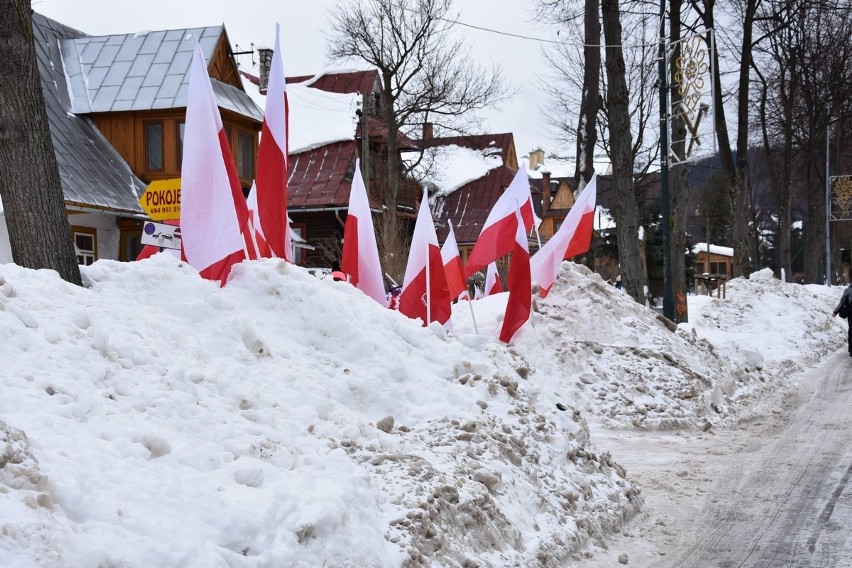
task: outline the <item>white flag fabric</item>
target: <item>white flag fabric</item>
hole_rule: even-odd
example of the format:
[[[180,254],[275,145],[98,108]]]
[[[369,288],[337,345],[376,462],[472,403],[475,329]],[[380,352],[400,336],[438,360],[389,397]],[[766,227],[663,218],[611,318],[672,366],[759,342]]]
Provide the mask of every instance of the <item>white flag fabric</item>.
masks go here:
[[[188,90],[183,152],[181,188],[181,229],[184,254],[189,264],[199,270],[203,277],[225,282],[233,264],[247,258],[256,258],[256,251],[246,243],[243,232],[247,230],[248,212],[244,196],[237,182],[237,176],[201,48],[196,41],[191,67]]]
[[[464,298],[469,299],[467,281],[464,277],[463,266],[452,224],[451,222],[449,225],[449,231],[441,250],[441,254],[447,282],[451,297],[462,299]]]
[[[288,151],[288,139],[289,111],[283,62],[279,38],[279,24],[275,25],[275,45],[269,73],[265,112],[258,152],[257,175],[256,185],[260,225],[274,256],[293,262],[293,252],[287,213],[287,187],[289,162]]]
[[[530,259],[531,278],[539,284],[541,297],[545,297],[554,283],[563,260],[587,252],[590,246],[594,220],[594,213],[596,205],[596,186],[597,178],[595,174],[574,204],[559,229]]]
[[[483,297],[486,297],[495,294],[500,293],[504,291],[502,285],[496,262],[493,262],[488,265],[484,286]]]
[[[341,270],[345,273],[352,284],[383,306],[387,306],[387,296],[384,288],[383,279],[374,227],[366,187],[360,172],[360,160],[356,160],[355,169],[351,186],[348,211],[344,232],[344,239],[341,263]]]
[[[445,325],[451,317],[451,305],[452,299],[446,280],[443,262],[428,202],[428,197],[425,188],[416,221],[399,303],[399,311],[412,319],[420,318],[425,326],[434,321]]]
[[[494,204],[484,225],[465,266],[465,276],[469,277],[490,263],[512,252],[514,246],[517,222],[516,212],[519,208],[525,231],[529,231],[534,227],[535,219],[532,203],[528,176],[525,161],[510,184]]]

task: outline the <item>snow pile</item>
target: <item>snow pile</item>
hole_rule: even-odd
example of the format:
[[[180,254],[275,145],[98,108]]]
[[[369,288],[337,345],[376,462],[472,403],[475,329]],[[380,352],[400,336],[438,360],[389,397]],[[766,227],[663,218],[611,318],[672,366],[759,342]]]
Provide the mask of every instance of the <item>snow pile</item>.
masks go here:
[[[606,451],[589,440],[589,422],[642,429],[724,426],[759,412],[771,412],[791,373],[844,343],[845,322],[828,317],[841,289],[783,284],[763,272],[728,284],[726,300],[689,297],[691,323],[671,332],[653,313],[581,266],[566,262],[548,298],[537,300],[532,318],[509,348],[496,341],[507,293],[455,306],[453,336],[437,325],[425,329],[396,312],[383,309],[346,283],[323,279],[274,259],[241,264],[226,288],[200,280],[194,270],[165,253],[135,264],[102,260],[83,268],[86,288],[70,286],[52,272],[0,266],[0,566],[42,566],[295,566],[564,566],[581,558],[588,544],[601,545],[643,506],[640,490]]]
[[[88,288],[69,286],[50,271],[29,271],[10,264],[0,266],[0,421],[0,566],[291,566],[564,565],[587,541],[600,541],[638,511],[642,499],[621,468],[588,441],[588,428],[580,414],[539,403],[528,363],[494,341],[478,336],[448,337],[439,326],[425,329],[397,313],[379,307],[348,284],[315,278],[303,270],[274,260],[242,264],[226,288],[200,280],[194,270],[166,254],[131,264],[103,260],[83,269]]]
[[[582,265],[565,262],[551,293],[544,299],[536,298],[532,321],[516,336],[514,349],[533,365],[538,374],[556,378],[541,384],[541,397],[570,404],[614,427],[661,428],[702,428],[747,419],[778,402],[788,385],[787,377],[845,343],[844,321],[828,317],[840,294],[840,289],[780,283],[768,269],[728,283],[726,299],[689,296],[689,324],[683,324],[672,334],[654,311],[637,305],[625,292],[614,288]],[[505,306],[504,295],[474,303],[475,317],[481,333],[497,335]],[[454,326],[458,332],[468,332],[474,327],[468,307],[454,311]]]

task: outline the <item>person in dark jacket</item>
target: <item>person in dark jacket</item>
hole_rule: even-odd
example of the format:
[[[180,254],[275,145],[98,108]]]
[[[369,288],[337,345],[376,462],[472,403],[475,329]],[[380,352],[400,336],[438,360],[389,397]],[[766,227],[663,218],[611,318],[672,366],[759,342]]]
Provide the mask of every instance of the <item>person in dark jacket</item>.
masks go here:
[[[840,311],[845,306],[849,315],[847,318],[847,322],[849,327],[848,338],[849,355],[852,356],[852,283],[850,283],[844,291],[837,306],[833,311],[832,316],[836,317]]]

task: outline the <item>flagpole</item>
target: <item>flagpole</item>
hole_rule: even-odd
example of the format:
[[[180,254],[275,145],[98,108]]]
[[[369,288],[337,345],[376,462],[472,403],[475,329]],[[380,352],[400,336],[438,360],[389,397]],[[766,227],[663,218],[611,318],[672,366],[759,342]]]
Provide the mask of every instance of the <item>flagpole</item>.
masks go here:
[[[478,328],[473,310],[472,305],[473,300],[469,297],[467,301],[469,306],[475,331],[476,334],[479,335]]]
[[[429,243],[427,239],[426,246],[426,300],[427,318],[426,323],[427,327],[431,321],[431,287],[430,264],[430,256]],[[424,186],[423,195],[423,201],[421,204],[421,208],[425,205],[428,209],[428,191]],[[429,211],[429,217],[431,223],[431,211]]]

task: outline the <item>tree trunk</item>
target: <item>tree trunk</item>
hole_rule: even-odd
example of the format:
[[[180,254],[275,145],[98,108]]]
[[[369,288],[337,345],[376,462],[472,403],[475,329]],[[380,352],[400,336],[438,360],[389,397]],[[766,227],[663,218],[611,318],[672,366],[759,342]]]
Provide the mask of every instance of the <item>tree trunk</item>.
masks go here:
[[[584,72],[580,113],[577,131],[577,143],[576,150],[577,154],[575,175],[579,180],[581,190],[590,181],[594,171],[594,156],[597,139],[597,115],[601,105],[600,92],[600,65],[601,61],[600,46],[601,33],[600,26],[600,5],[599,0],[585,0],[584,35],[585,40],[584,55]]]
[[[14,262],[21,266],[34,269],[53,269],[66,281],[81,285],[81,276],[75,253],[55,155],[50,134],[36,57],[30,3],[26,0],[0,0],[0,189]]]
[[[605,62],[607,81],[607,108],[611,157],[613,168],[612,181],[615,193],[615,211],[616,231],[623,286],[627,293],[639,303],[644,303],[646,279],[639,244],[639,217],[634,190],[632,140],[630,124],[626,70],[622,47],[622,31],[618,0],[603,0],[601,4],[606,52]]]
[[[670,255],[672,271],[672,288],[674,299],[674,322],[681,323],[688,321],[686,266],[686,223],[688,211],[689,188],[685,163],[672,166],[670,172],[671,218],[671,250],[665,252]],[[686,128],[684,118],[685,109],[681,108],[682,98],[681,89],[677,88],[675,78],[677,69],[675,65],[671,65],[669,70],[671,106],[673,110],[671,120],[671,137],[673,154],[682,160],[686,159]],[[676,61],[682,56],[681,40],[681,0],[670,0],[670,43],[675,46],[672,61]]]
[[[748,175],[749,121],[749,93],[754,21],[758,0],[746,0],[744,8],[745,14],[741,47],[738,89],[736,167],[733,186],[735,192],[733,213],[734,217],[733,237],[734,251],[734,276],[748,276],[753,268],[750,250],[751,244],[756,238],[756,228],[750,223],[751,199],[751,187]]]

